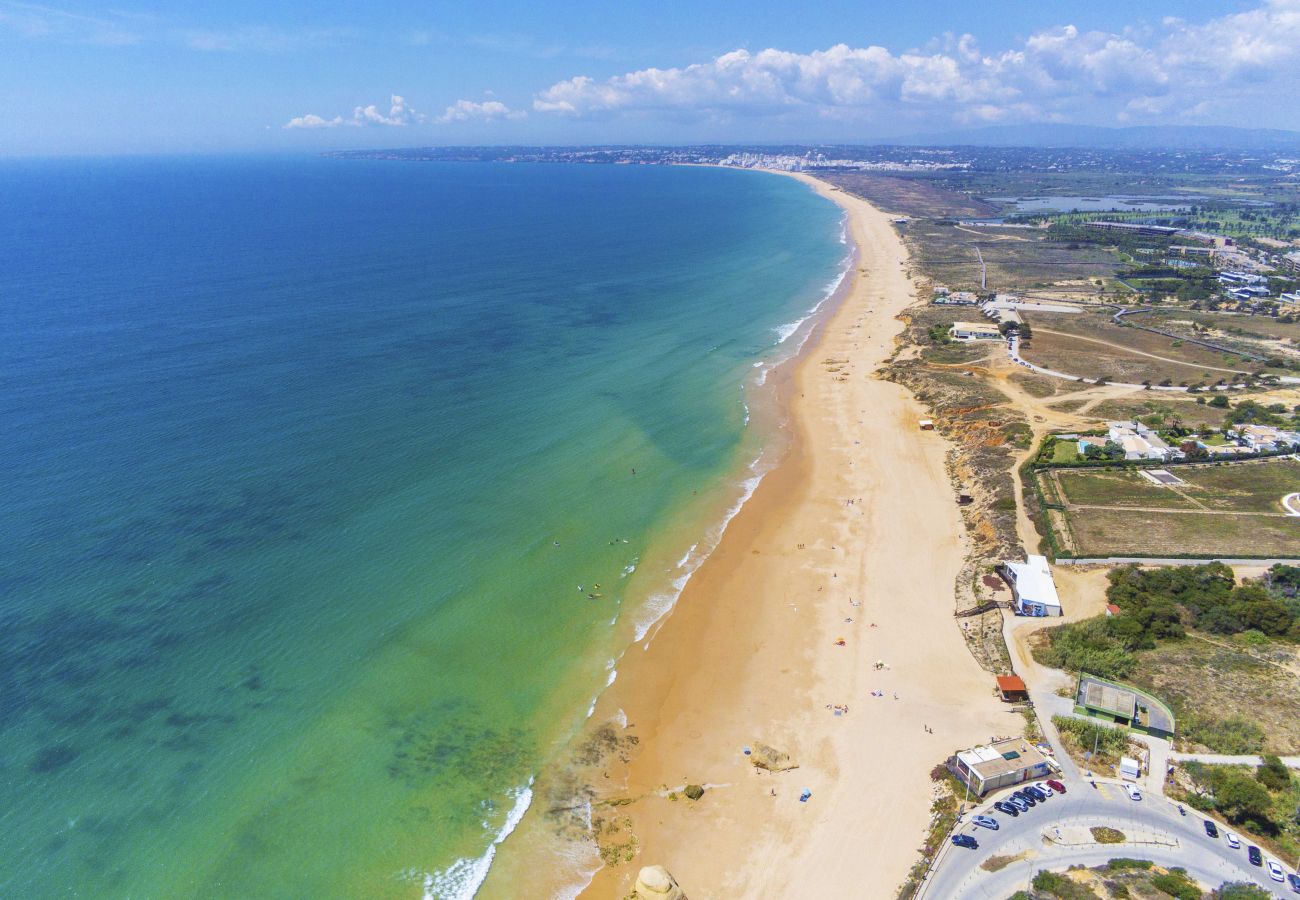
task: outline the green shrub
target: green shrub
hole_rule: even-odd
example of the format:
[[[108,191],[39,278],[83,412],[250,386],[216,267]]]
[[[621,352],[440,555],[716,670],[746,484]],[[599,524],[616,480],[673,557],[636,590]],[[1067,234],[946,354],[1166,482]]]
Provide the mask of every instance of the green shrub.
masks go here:
[[[1063,716],[1052,716],[1053,723],[1061,733],[1071,735],[1081,747],[1090,750],[1095,746],[1098,752],[1113,755],[1123,752],[1127,745],[1127,730],[1109,727],[1085,719]]]
[[[1109,860],[1107,864],[1108,868],[1114,871],[1133,869],[1149,870],[1154,865],[1152,861],[1140,859],[1120,857]]]
[[[1035,659],[1046,665],[1071,671],[1085,671],[1107,678],[1123,678],[1132,672],[1137,661],[1130,651],[1132,642],[1131,635],[1124,634],[1127,627],[1109,624],[1119,618],[1100,616],[1077,623],[1055,627],[1048,630],[1048,646],[1035,650]]]
[[[1271,900],[1271,895],[1265,890],[1253,884],[1246,882],[1226,882],[1210,894],[1212,900]]]
[[[1256,771],[1256,779],[1271,792],[1279,792],[1288,790],[1292,787],[1291,775],[1287,766],[1275,755],[1263,757],[1263,763]]]
[[[1157,874],[1151,878],[1152,886],[1164,893],[1180,900],[1201,900],[1202,893],[1196,883],[1187,877],[1185,873],[1179,870],[1174,870],[1166,874]]]
[[[1044,870],[1037,873],[1031,882],[1033,889],[1064,900],[1099,900],[1098,895],[1086,885],[1074,881],[1063,875]]]

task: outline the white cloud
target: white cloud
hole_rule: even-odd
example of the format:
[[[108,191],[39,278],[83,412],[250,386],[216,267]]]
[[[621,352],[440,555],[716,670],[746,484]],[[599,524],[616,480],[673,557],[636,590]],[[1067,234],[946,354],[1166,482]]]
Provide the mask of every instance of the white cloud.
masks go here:
[[[336,127],[345,124],[342,116],[336,116],[332,119],[326,119],[314,114],[307,114],[292,119],[282,127],[289,129],[315,129]]]
[[[478,102],[461,99],[446,108],[445,112],[435,120],[441,124],[457,123],[474,121],[479,122],[488,122],[506,119],[515,119],[523,117],[526,113],[522,111],[512,110],[502,102],[494,100]]]
[[[1210,92],[1220,92],[1223,78],[1300,81],[1300,0],[1267,0],[1259,8],[1194,25],[1168,18],[1154,33],[1083,31],[1072,25],[1043,29],[1005,51],[983,52],[971,35],[943,35],[920,50],[900,53],[878,46],[855,48],[843,44],[802,54],[771,48],[755,52],[740,48],[704,62],[670,68],[648,68],[600,79],[580,74],[536,93],[532,107],[539,112],[593,118],[630,114],[707,118],[814,116],[892,122],[899,116],[945,117],[961,123],[1076,118],[1082,115],[1128,120],[1168,114],[1184,115]]]
[[[426,117],[410,108],[403,97],[399,95],[392,95],[390,99],[390,107],[387,114],[380,112],[374,104],[355,108],[353,113],[352,122],[359,125],[366,124],[394,126],[403,126],[414,123],[420,123],[425,121]]]
[[[282,127],[286,129],[318,129],[345,126],[394,126],[398,127],[427,122],[427,116],[412,109],[403,96],[393,94],[390,99],[390,105],[386,114],[373,104],[355,107],[351,116],[347,118],[337,115],[328,119],[315,114],[307,114],[292,118]]]

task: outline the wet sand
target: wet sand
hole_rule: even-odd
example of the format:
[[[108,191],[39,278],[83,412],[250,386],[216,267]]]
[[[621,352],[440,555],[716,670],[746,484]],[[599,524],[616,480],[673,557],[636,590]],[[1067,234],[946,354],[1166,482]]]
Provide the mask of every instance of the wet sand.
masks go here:
[[[965,552],[962,524],[944,465],[946,443],[937,433],[918,430],[924,411],[905,389],[874,377],[903,326],[895,317],[915,300],[904,246],[884,212],[805,176],[795,176],[846,208],[858,258],[839,303],[788,375],[790,451],[733,521],[718,548],[695,575],[647,648],[633,647],[620,663],[619,681],[601,700],[596,719],[623,711],[640,745],[627,767],[611,771],[603,796],[640,798],[616,811],[630,819],[638,850],[634,860],[598,872],[583,897],[625,897],[640,866],[662,863],[691,897],[892,897],[914,862],[928,822],[932,791],[929,771],[954,751],[998,734],[1018,733],[1022,723],[994,697],[992,680],[969,656],[953,616],[954,586]],[[799,769],[774,775],[756,772],[741,749],[760,741],[790,753]],[[710,786],[699,802],[663,796],[689,781]],[[826,707],[846,703],[843,716]]]

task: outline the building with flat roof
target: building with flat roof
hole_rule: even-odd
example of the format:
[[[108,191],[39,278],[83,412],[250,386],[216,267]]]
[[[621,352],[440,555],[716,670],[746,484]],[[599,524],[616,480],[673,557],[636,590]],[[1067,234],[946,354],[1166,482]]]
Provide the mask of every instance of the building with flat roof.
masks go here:
[[[987,340],[1002,340],[1003,336],[997,325],[992,323],[968,322],[953,322],[949,332],[950,336],[955,340],[962,341]]]
[[[1169,707],[1157,698],[1136,688],[1081,672],[1076,690],[1075,713],[1125,726],[1160,737],[1171,738],[1175,730],[1175,718]]]
[[[1182,229],[1174,227],[1150,225],[1142,223],[1102,221],[1089,221],[1083,223],[1086,228],[1101,230],[1124,232],[1146,235],[1158,235],[1171,236],[1181,233]]]
[[[948,760],[948,769],[975,794],[981,796],[993,790],[1047,777],[1051,774],[1052,768],[1048,758],[1034,745],[1023,738],[1012,738],[958,752]]]
[[[1038,617],[1062,615],[1062,610],[1047,558],[1040,555],[1029,555],[1024,563],[1005,561],[1000,568],[1012,591],[1017,614]]]

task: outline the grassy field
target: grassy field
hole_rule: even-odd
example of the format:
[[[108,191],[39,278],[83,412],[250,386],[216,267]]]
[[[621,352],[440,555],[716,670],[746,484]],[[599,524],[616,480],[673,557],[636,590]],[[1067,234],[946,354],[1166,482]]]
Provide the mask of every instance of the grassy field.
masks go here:
[[[1281,512],[1280,497],[1294,491],[1300,491],[1300,461],[1279,459],[1226,465],[1186,467],[1177,468],[1176,474],[1187,482],[1188,488],[1178,488],[1190,498],[1197,500],[1212,509],[1252,512]]]
[[[1087,557],[1139,555],[1156,557],[1181,555],[1234,557],[1267,556],[1293,558],[1300,554],[1300,519],[1258,514],[1218,515],[1212,513],[1177,511],[1158,512],[1116,508],[1106,509],[1073,509],[1067,513],[1077,555]]]
[[[1104,470],[1070,470],[1056,473],[1061,492],[1070,505],[1089,505],[1113,507],[1144,507],[1195,508],[1185,498],[1166,487],[1154,484],[1136,472]]]
[[[1048,499],[1064,501],[1068,508],[1051,520],[1064,545],[1061,550],[1081,556],[1168,555],[1278,556],[1293,557],[1300,553],[1300,519],[1282,515],[1281,496],[1300,489],[1300,462],[1290,459],[1272,459],[1239,463],[1173,467],[1171,471],[1186,483],[1172,486],[1156,485],[1136,471],[1118,469],[1045,471],[1036,474]]]
[[[1155,484],[1137,472],[1117,470],[1092,471],[1070,470],[1056,473],[1068,503],[1082,505],[1162,507],[1248,513],[1283,512],[1279,498],[1290,492],[1300,490],[1300,462],[1289,459],[1274,459],[1244,463],[1175,467],[1174,472],[1186,484],[1169,487]]]
[[[1068,464],[1078,462],[1080,459],[1077,442],[1061,440],[1057,442],[1053,448],[1053,457],[1052,462],[1060,464]]]

